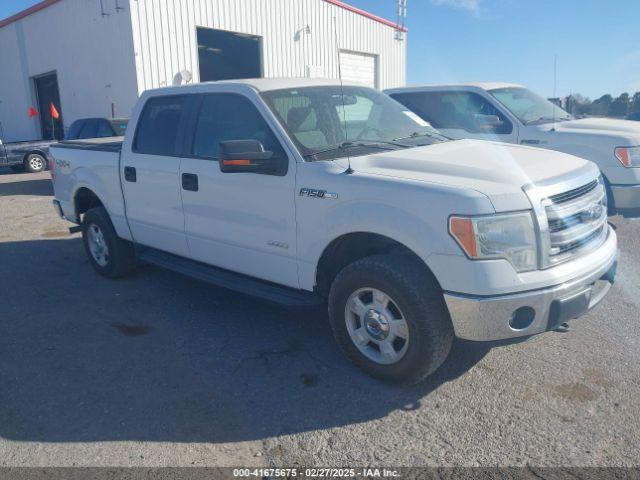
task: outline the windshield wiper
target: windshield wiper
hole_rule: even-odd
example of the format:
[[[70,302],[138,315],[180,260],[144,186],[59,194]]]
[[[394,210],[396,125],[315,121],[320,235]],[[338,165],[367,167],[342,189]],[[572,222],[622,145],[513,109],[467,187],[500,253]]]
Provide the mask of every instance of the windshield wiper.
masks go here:
[[[422,132],[416,131],[405,137],[401,137],[393,139],[394,142],[403,140],[419,138],[420,137],[429,137],[438,140],[451,140],[451,138],[441,134],[433,132]]]
[[[327,149],[318,151],[310,154],[304,155],[304,158],[313,157],[322,154],[336,151],[345,150],[356,147],[370,147],[385,150],[397,150],[393,147],[409,148],[409,146],[391,141],[345,141],[338,145]]]
[[[544,116],[537,119],[530,120],[526,122],[524,122],[524,125],[531,125],[537,123],[543,123],[567,121],[571,120],[571,116],[559,117],[548,117]]]

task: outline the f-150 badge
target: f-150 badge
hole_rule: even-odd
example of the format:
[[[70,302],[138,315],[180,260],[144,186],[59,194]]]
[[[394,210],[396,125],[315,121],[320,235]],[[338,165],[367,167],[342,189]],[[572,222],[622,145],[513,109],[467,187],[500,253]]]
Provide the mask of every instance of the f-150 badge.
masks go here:
[[[313,189],[307,188],[302,188],[299,193],[299,196],[316,198],[323,199],[338,199],[338,193],[331,193],[324,190]]]

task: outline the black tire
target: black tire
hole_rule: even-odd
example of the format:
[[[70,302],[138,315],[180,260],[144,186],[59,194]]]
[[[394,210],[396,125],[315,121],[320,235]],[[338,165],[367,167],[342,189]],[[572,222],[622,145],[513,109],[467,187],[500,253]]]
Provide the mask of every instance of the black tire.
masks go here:
[[[336,341],[349,359],[371,376],[387,381],[408,384],[418,383],[434,372],[446,359],[450,351],[454,337],[453,327],[440,286],[429,270],[415,258],[407,255],[376,255],[359,260],[345,267],[337,276],[331,287],[328,301],[330,321]],[[396,363],[390,364],[377,363],[363,354],[351,339],[346,325],[345,308],[351,295],[363,288],[379,289],[390,297],[404,315],[409,332],[408,345],[404,354]]]
[[[24,168],[27,172],[32,173],[38,173],[46,170],[47,166],[47,161],[42,155],[38,154],[30,154],[24,161]]]
[[[123,277],[132,271],[135,267],[135,254],[133,246],[130,242],[121,239],[117,235],[105,207],[99,207],[90,210],[84,215],[82,226],[82,231],[83,241],[88,258],[96,272],[105,277],[113,279]],[[106,255],[99,257],[94,256],[90,247],[91,239],[90,230],[97,228],[99,229],[106,245]],[[104,262],[102,265],[96,258],[101,258]]]
[[[25,168],[23,164],[18,164],[20,165],[11,165],[10,168],[13,172],[20,173],[25,171]]]

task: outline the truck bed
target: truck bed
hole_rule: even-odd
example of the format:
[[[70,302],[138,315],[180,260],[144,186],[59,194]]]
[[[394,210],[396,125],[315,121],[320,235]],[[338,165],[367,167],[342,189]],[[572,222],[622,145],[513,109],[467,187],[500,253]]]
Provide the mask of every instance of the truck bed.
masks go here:
[[[60,201],[65,218],[77,223],[78,219],[74,197],[78,189],[84,187],[88,188],[100,199],[110,199],[106,203],[113,222],[118,230],[127,225],[124,216],[124,203],[120,186],[119,163],[123,137],[109,137],[84,140],[64,141],[51,146],[50,154],[54,162],[53,181],[56,198]]]

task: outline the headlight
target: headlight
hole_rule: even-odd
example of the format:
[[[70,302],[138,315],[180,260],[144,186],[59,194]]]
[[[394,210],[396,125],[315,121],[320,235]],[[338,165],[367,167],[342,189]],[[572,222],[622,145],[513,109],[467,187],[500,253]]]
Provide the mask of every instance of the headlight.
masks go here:
[[[619,147],[615,149],[615,155],[618,160],[626,167],[640,167],[640,146],[633,147]]]
[[[503,258],[508,260],[518,272],[535,270],[538,265],[536,236],[531,213],[503,214],[478,217],[468,217],[454,216],[449,219],[449,230],[451,234],[468,256],[473,259],[488,259]]]

